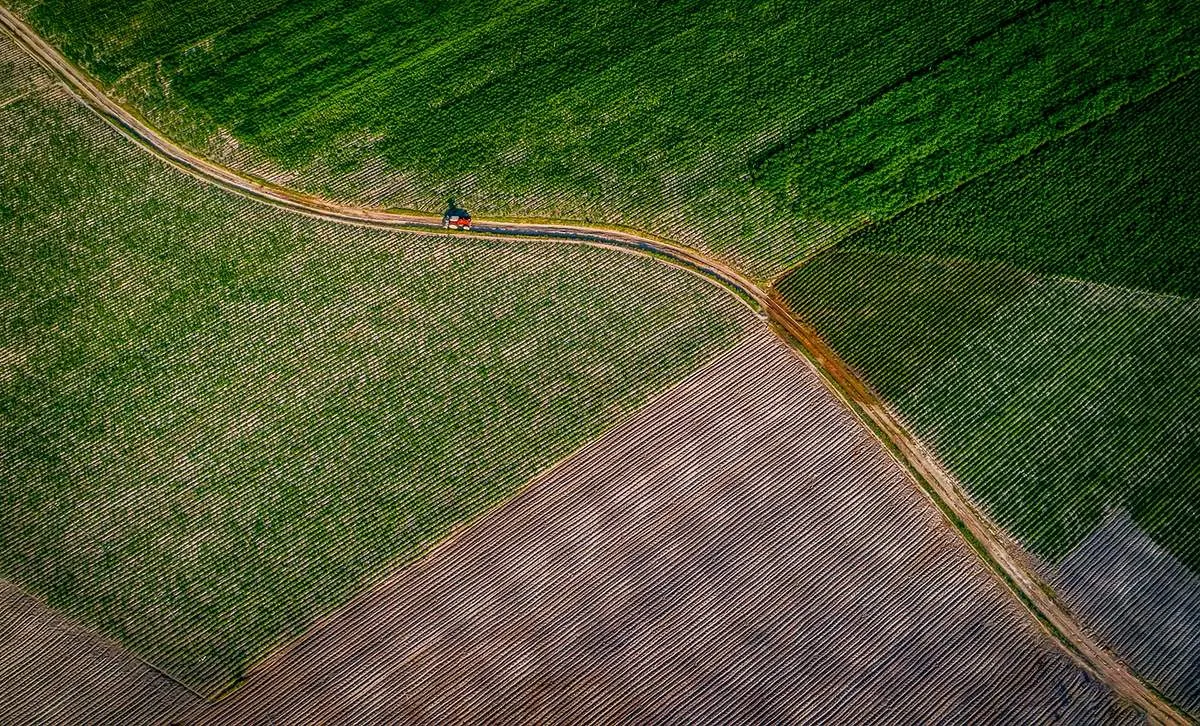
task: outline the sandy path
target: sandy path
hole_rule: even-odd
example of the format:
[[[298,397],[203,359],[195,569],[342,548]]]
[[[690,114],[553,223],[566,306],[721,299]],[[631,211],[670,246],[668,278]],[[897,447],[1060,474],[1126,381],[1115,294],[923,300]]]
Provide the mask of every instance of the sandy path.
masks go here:
[[[766,290],[725,263],[679,245],[638,232],[545,222],[478,222],[475,235],[549,239],[613,248],[648,255],[688,270],[737,293],[740,298],[751,301],[765,314],[773,329],[801,350],[819,376],[878,438],[964,536],[971,546],[1042,626],[1055,637],[1076,660],[1146,712],[1152,720],[1167,723],[1187,723],[1187,717],[1130,671],[1120,659],[1087,634],[1073,616],[1052,597],[1049,588],[1008,545],[1004,532],[986,518],[954,480],[810,326],[794,315],[775,292]],[[244,176],[197,155],[170,141],[114,100],[8,10],[0,6],[0,25],[88,106],[134,142],[187,173],[231,191],[298,212],[345,223],[428,232],[440,232],[440,218],[433,215],[343,205]]]

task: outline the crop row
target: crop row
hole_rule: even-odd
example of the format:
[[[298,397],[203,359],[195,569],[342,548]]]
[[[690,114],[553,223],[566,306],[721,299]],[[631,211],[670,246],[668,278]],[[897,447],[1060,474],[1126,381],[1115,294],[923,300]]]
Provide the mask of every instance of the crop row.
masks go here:
[[[835,252],[817,259],[788,277],[783,289],[789,300],[936,450],[993,515],[1043,557],[1056,561],[1093,529],[1108,506],[1127,507],[1151,534],[1194,568],[1200,567],[1195,515],[1187,505],[1196,485],[1188,439],[1199,422],[1194,411],[1178,402],[1200,382],[1200,359],[1195,342],[1200,310],[1195,302],[1064,280],[1041,278],[1006,267],[859,252]]]
[[[48,77],[33,58],[4,36],[0,35],[0,107],[12,102],[35,87],[49,81]]]
[[[1034,275],[1003,266],[841,250],[818,258],[787,277],[782,289],[793,308],[806,317],[936,453],[990,515],[1052,566],[1098,526],[1110,508],[1124,509],[1158,543],[1193,571],[1200,567],[1194,452],[1200,421],[1194,407],[1181,403],[1200,396],[1200,305],[1192,301]]]
[[[1195,675],[1196,664],[1200,662],[1200,576],[1151,540],[1125,512],[1111,511],[1100,526],[1056,568],[1052,583],[1059,595],[1083,623],[1093,629],[1104,642],[1112,643],[1125,660],[1140,674],[1155,683],[1192,714],[1200,713],[1200,680]]]
[[[810,320],[942,458],[992,515],[1042,558],[1075,612],[1165,691],[1194,708],[1197,701],[1188,667],[1200,653],[1196,594],[1200,592],[1200,475],[1195,464],[1200,417],[1188,402],[1200,398],[1200,248],[1190,226],[1198,211],[1195,196],[1200,80],[1194,73],[1133,105],[941,197],[858,234],[786,277],[779,287],[794,309]],[[1126,515],[1145,541],[1114,540],[1101,525]],[[1092,283],[1043,273],[1089,278]]]
[[[1157,89],[1196,67],[1194,32],[1200,13],[1156,2],[1134,2],[1098,6],[1089,0],[1047,0],[1010,16],[897,83],[865,99],[853,111],[808,128],[761,162],[761,182],[785,198],[788,208],[805,216],[884,219],[918,202],[950,191],[965,181],[997,167]]]
[[[1200,180],[1200,74],[1191,74],[1158,92],[1027,157],[977,179],[949,195],[911,209],[887,224],[881,224],[846,241],[846,248],[1010,263],[1030,271],[1088,279],[1103,283],[1191,297],[1200,295],[1200,243],[1192,227],[1197,208],[1194,191]]]
[[[68,622],[10,584],[0,580],[0,662],[4,665],[6,677],[0,683],[0,718],[7,723],[50,723],[63,724],[163,722],[179,718],[202,702],[181,686],[133,659],[116,647],[73,623]]]
[[[57,88],[40,91],[0,110],[0,176],[11,191],[0,227],[8,243],[0,279],[0,454],[0,573],[207,693],[227,683],[268,645],[292,637],[323,612],[501,499],[739,336],[750,314],[723,291],[650,261],[589,249],[401,235],[332,225],[239,199],[183,175],[144,155]]]
[[[564,217],[638,226],[722,255],[757,276],[768,276],[862,224],[941,192],[1153,90],[1194,65],[1195,7],[1152,0],[1097,6],[1084,0],[862,3],[828,0],[804,9],[731,0],[702,4],[592,4],[455,2],[430,9],[375,2],[351,7],[325,0],[227,9],[228,3],[140,4],[46,0],[25,13],[40,30],[162,125],[171,136],[236,160],[229,134],[262,171],[274,170],[289,183],[344,199],[434,210],[452,195],[482,214]],[[181,11],[195,22],[177,23]]]
[[[308,719],[370,723],[399,713],[452,722],[663,720],[690,722],[922,719],[936,713],[950,721],[1088,720],[1114,716],[1118,707],[1101,684],[1089,678],[1047,640],[899,468],[793,353],[762,330],[572,457],[501,508],[419,562],[365,594],[256,673],[210,714],[213,721]]]

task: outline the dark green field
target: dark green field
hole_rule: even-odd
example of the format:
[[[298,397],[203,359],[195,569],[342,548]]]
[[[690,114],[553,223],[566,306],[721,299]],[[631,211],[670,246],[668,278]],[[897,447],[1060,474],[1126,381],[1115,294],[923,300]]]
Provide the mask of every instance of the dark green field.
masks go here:
[[[1004,262],[1035,272],[1069,276],[1119,286],[1191,297],[1200,296],[1200,234],[1196,233],[1197,194],[1200,184],[1200,74],[1194,74],[1122,113],[1106,118],[1057,143],[928,204],[913,209],[887,224],[879,225],[846,241],[849,249]]]
[[[222,162],[289,186],[364,204],[439,211],[451,195],[480,216],[536,216],[630,225],[718,255],[759,280],[779,279],[782,294],[869,381],[1000,523],[1049,563],[1055,563],[1116,507],[1200,574],[1200,237],[1194,229],[1200,206],[1200,3],[1171,0],[992,0],[615,2],[318,0],[15,0],[19,15],[168,136]],[[25,65],[0,62],[0,232],[9,247],[0,267],[0,573],[206,691],[230,684],[252,660],[568,454],[735,339],[750,314],[684,272],[602,252],[350,231],[229,197],[154,162],[56,90],[21,95],[34,74]]]
[[[29,3],[24,13],[40,31],[174,135],[199,148],[225,148],[216,129],[225,129],[252,154],[304,172],[296,183],[336,196],[435,210],[451,194],[481,213],[566,217],[632,224],[719,252],[758,276],[768,276],[862,224],[939,193],[1154,90],[1198,64],[1200,4],[1157,0],[1099,3],[1088,0],[912,0],[868,6],[843,0],[798,4],[737,1],[644,3],[472,2],[264,2],[47,0]]]
[[[780,290],[928,441],[995,517],[1042,556],[1055,561],[1092,530],[1109,506],[1124,508],[1157,540],[1199,573],[1200,486],[1200,336],[1200,238],[1195,234],[1200,176],[1200,77],[1192,76],[1119,113],[940,198],[857,235],[784,278]]]
[[[205,692],[225,686],[269,646],[299,634],[314,617],[340,604],[597,435],[737,338],[750,313],[724,291],[652,261],[597,250],[391,234],[320,222],[225,194],[168,168],[125,140],[60,90],[34,93],[0,108],[0,389],[0,574]]]

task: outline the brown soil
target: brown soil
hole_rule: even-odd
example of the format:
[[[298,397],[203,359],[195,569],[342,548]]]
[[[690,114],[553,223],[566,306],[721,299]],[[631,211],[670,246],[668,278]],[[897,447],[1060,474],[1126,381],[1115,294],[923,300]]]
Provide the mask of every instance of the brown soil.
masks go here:
[[[1092,678],[1037,628],[895,463],[791,350],[762,329],[722,358],[698,372],[423,559],[361,596],[259,666],[243,687],[202,715],[208,722],[469,723],[620,721],[654,722],[839,721],[1031,722],[1045,720],[1104,722],[1128,717],[1109,690]]]
[[[1028,568],[1025,560],[1005,547],[1006,536],[973,505],[966,494],[944,469],[900,424],[894,415],[810,327],[791,312],[774,290],[766,290],[728,265],[680,245],[636,232],[571,224],[480,221],[473,234],[492,237],[543,238],[615,248],[653,256],[689,270],[754,301],[778,333],[802,352],[821,378],[870,429],[958,529],[987,566],[994,571],[1032,615],[1081,664],[1125,698],[1144,710],[1152,720],[1167,723],[1187,723],[1184,715],[1130,671],[1113,653],[1093,639],[1065,609],[1053,600],[1039,576]],[[104,94],[99,87],[5,8],[0,7],[0,25],[91,108],[134,142],[186,172],[230,191],[295,211],[345,223],[437,233],[441,220],[433,215],[343,205],[247,177],[208,160],[164,138],[132,112]]]
[[[180,684],[126,653],[120,646],[101,639],[59,615],[9,583],[0,580],[0,724],[28,723],[83,724],[108,723],[147,723],[191,718],[205,701]]]

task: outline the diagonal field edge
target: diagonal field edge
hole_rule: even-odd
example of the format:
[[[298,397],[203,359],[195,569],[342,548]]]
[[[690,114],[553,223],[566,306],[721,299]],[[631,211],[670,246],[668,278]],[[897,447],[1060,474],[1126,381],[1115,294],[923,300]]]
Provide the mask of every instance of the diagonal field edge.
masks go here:
[[[725,289],[764,317],[773,331],[798,350],[828,388],[841,400],[914,480],[983,561],[1033,617],[1078,662],[1124,698],[1140,707],[1153,722],[1182,724],[1192,722],[1162,694],[1134,674],[1116,655],[1093,639],[1053,596],[1049,587],[1008,549],[1004,534],[969,499],[950,474],[910,434],[869,387],[840,358],[812,327],[797,317],[773,288],[764,289],[733,267],[697,251],[642,232],[555,222],[494,221],[476,227],[479,237],[547,240],[600,247],[649,257],[686,270]],[[148,152],[195,177],[239,195],[299,213],[341,223],[443,235],[437,216],[409,210],[394,211],[340,204],[243,175],[189,151],[167,139],[118,102],[107,96],[91,78],[70,62],[5,7],[0,7],[0,27],[94,112]]]

